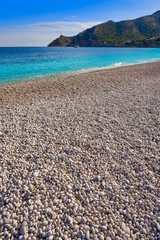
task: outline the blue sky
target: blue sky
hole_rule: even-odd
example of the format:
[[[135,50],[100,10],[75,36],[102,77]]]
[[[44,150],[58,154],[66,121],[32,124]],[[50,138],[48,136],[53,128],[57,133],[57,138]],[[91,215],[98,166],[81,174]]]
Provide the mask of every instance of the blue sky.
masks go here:
[[[49,0],[41,0],[37,1],[31,0],[26,1],[14,0],[9,0],[7,1],[2,1],[0,11],[0,46],[44,46],[61,34],[67,35],[68,36],[76,34],[94,25],[110,20],[118,21],[120,20],[131,19],[146,15],[151,14],[160,9],[160,0],[77,0],[69,0],[67,1],[63,0],[59,1]]]

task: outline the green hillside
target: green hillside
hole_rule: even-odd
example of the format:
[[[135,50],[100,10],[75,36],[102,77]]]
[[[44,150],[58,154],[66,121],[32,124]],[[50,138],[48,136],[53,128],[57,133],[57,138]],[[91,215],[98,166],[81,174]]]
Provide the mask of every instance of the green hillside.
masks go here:
[[[56,46],[62,46],[73,47],[77,45],[81,47],[90,46],[92,47],[97,46],[120,46],[124,47],[128,46],[143,47],[160,47],[160,11],[158,11],[153,14],[148,16],[141,17],[133,20],[127,20],[118,22],[110,21],[100,24],[84,31],[75,36],[71,37],[66,37],[61,35],[60,37],[48,45],[49,47]]]

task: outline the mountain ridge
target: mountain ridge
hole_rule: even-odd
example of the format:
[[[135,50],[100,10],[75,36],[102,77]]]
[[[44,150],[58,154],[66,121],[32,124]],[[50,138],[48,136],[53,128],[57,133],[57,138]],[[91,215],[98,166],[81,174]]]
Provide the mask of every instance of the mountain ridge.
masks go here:
[[[129,20],[124,20],[117,22],[110,20],[106,22],[97,25],[85,30],[74,36],[69,37],[62,35],[58,38],[52,41],[47,47],[77,47],[75,46],[84,47],[160,47],[160,9],[151,15],[143,16],[135,19]]]

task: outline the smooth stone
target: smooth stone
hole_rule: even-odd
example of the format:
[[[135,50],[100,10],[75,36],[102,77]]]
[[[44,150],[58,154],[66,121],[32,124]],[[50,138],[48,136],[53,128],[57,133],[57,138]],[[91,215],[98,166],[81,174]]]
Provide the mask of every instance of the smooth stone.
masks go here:
[[[107,237],[106,240],[113,240],[109,237]]]
[[[105,181],[103,180],[101,184],[102,184],[103,188],[105,185]]]
[[[67,219],[70,224],[74,223],[73,222],[73,218],[69,216],[67,216]]]
[[[89,240],[90,236],[90,234],[89,230],[88,230],[85,235],[87,237],[85,238]]]
[[[52,235],[48,237],[47,240],[53,240],[54,238]]]
[[[21,240],[25,239],[24,238],[23,234],[22,236],[21,234],[18,239]]]
[[[144,228],[142,230],[144,235],[145,234],[146,235],[147,234],[147,230]]]
[[[33,173],[34,177],[38,177],[39,173],[36,171]]]
[[[103,197],[101,196],[105,196],[105,192],[100,192],[100,196]]]
[[[31,185],[30,184],[29,189],[32,193],[34,189],[34,187],[35,186]]]
[[[102,231],[106,231],[107,230],[107,226],[101,226]]]
[[[115,240],[119,240],[121,239],[117,236],[116,235]]]
[[[22,227],[20,231],[22,235],[26,235],[27,231],[27,228],[26,227]]]
[[[76,230],[80,229],[79,228],[79,225],[75,225],[74,228]]]
[[[35,231],[35,228],[33,227],[32,227],[28,230],[32,233],[36,232]]]
[[[122,230],[124,231],[126,227],[126,226],[124,222],[122,222],[121,227]]]
[[[52,218],[53,220],[56,219],[57,215],[56,213],[52,213]]]
[[[66,234],[65,236],[64,234],[63,239],[65,240],[69,240]]]
[[[24,234],[23,239],[26,240],[28,239],[28,234],[26,234],[28,233]]]
[[[34,208],[33,204],[32,206],[31,204],[29,207],[29,211],[30,209],[32,211]]]
[[[104,235],[100,234],[99,236],[100,240],[104,240]]]
[[[160,230],[160,224],[157,222],[155,222],[156,227],[159,232]]]
[[[23,190],[26,191],[28,191],[29,187],[28,189],[28,186],[24,186]]]
[[[82,218],[80,217],[82,216],[76,216],[75,220],[76,218],[76,221],[80,222]]]
[[[10,224],[11,222],[9,219],[5,218],[4,219],[4,224]]]
[[[130,228],[128,227],[127,226],[124,230],[124,231],[126,234],[130,234]]]

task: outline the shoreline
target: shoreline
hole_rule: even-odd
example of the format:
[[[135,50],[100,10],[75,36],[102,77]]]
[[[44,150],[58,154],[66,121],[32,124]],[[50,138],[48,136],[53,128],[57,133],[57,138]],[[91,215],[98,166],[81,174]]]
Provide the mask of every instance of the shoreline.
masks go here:
[[[4,87],[8,87],[14,85],[24,84],[26,85],[27,83],[32,84],[30,83],[37,84],[39,82],[48,81],[52,81],[63,78],[68,77],[72,77],[80,75],[93,73],[102,72],[114,69],[124,68],[129,67],[148,65],[156,63],[160,63],[160,60],[155,60],[153,61],[148,61],[140,63],[132,63],[124,65],[123,64],[118,66],[113,66],[113,68],[110,64],[110,66],[102,67],[92,68],[84,70],[77,70],[76,72],[66,73],[58,75],[51,75],[44,77],[39,77],[28,80],[20,81],[16,82],[12,82],[3,84],[0,84],[0,89]],[[120,64],[122,63],[117,63]]]
[[[158,62],[160,62],[160,59],[156,60],[148,61],[133,63],[126,63],[118,62],[105,67],[98,67],[86,69],[78,70],[71,72],[61,73],[56,75],[52,74],[47,75],[42,77],[39,76],[24,80],[16,81],[14,83],[14,79],[12,82],[6,83],[0,83],[0,87],[3,86],[8,85],[17,84],[25,82],[38,81],[50,79],[52,78],[53,79],[59,77],[67,76],[71,76],[79,74],[90,73],[92,72],[103,71],[116,68],[132,66],[136,65],[147,64]]]
[[[128,66],[68,76],[64,76],[0,86],[0,214],[0,239],[22,239],[27,240],[38,239],[57,240],[61,239],[65,240],[94,239],[109,240],[113,239],[120,240],[159,239],[160,219],[158,214],[159,200],[159,144],[160,82],[160,62],[150,63]]]
[[[128,84],[141,79],[141,77],[144,73],[143,79],[145,76],[148,78],[154,74],[158,77],[160,73],[159,74],[158,67],[160,70],[160,61],[155,61],[155,62],[136,64],[127,66],[123,66],[101,70],[97,70],[89,72],[59,76],[55,77],[51,77],[34,80],[12,83],[8,84],[0,85],[0,104],[3,104],[6,99],[8,103],[16,102],[22,100],[25,95],[31,98],[39,99],[45,95],[45,90],[49,98],[52,94],[58,96],[58,94],[75,94],[79,92],[83,88],[82,92],[86,93],[86,88],[88,91],[97,90],[102,90],[104,86],[109,90],[120,85]],[[102,76],[102,78],[97,86],[96,78],[98,79]],[[23,100],[27,101],[27,97]]]

